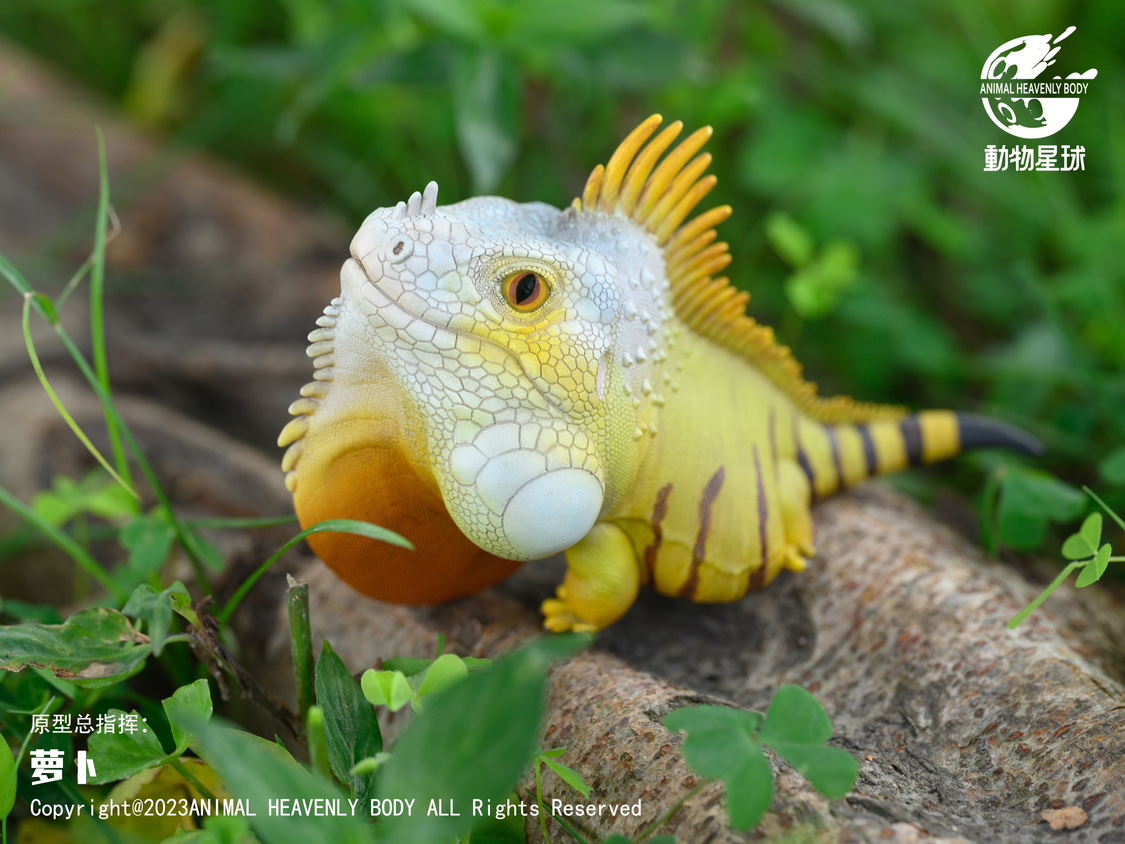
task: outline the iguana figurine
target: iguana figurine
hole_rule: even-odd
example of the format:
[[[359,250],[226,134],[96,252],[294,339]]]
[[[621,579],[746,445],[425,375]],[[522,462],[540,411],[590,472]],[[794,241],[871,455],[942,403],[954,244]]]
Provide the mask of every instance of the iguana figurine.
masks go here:
[[[870,477],[948,458],[970,447],[999,446],[1036,454],[1041,448],[1030,436],[997,421],[940,410],[909,415],[899,408],[818,397],[786,347],[744,313],[749,296],[716,275],[730,263],[727,244],[717,241],[715,227],[731,215],[729,205],[687,218],[716,183],[703,148],[712,130],[701,128],[670,151],[683,127],[652,115],[627,136],[605,166],[595,167],[580,198],[565,209],[486,196],[439,208],[435,182],[393,208],[378,209],[363,222],[342,270],[342,288],[309,336],[315,374],[289,410],[295,417],[280,434],[286,482],[304,527],[329,518],[361,519],[392,529],[414,542],[413,553],[352,535],[323,533],[310,538],[313,549],[347,584],[379,600],[426,605],[465,596],[504,579],[522,562],[565,552],[568,570],[555,598],[544,601],[545,626],[552,631],[601,629],[617,621],[633,605],[640,586],[696,602],[729,602],[770,583],[783,568],[801,572],[814,551],[810,503]]]

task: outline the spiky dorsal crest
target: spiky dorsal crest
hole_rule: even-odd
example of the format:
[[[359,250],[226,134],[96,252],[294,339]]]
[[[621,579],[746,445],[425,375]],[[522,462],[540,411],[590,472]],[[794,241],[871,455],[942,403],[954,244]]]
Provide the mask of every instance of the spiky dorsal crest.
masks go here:
[[[686,222],[687,218],[718,182],[714,175],[705,173],[713,157],[700,152],[713,133],[709,126],[698,130],[665,155],[684,127],[679,120],[655,134],[663,119],[659,114],[647,118],[623,140],[606,165],[597,165],[589,177],[581,197],[572,202],[576,211],[596,211],[629,218],[648,231],[663,248],[673,307],[679,319],[695,332],[736,353],[742,355],[810,417],[828,424],[898,418],[906,414],[901,408],[856,402],[846,397],[818,398],[815,385],[801,378],[801,368],[789,349],[776,341],[773,330],[756,322],[744,312],[751,295],[736,290],[726,277],[713,277],[731,263],[728,244],[717,241],[716,226],[730,217],[732,209],[725,205],[711,209]]]

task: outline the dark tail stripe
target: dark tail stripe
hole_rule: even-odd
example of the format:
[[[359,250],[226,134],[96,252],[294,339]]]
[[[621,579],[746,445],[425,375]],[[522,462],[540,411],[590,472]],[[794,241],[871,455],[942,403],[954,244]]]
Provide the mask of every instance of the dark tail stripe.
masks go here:
[[[900,431],[904,441],[905,452],[910,465],[915,466],[921,465],[923,449],[921,429],[917,417],[913,416],[908,416],[899,423]]]
[[[768,508],[757,446],[753,447],[753,458],[757,481],[757,509],[760,552],[760,567],[751,574],[747,590],[759,589],[763,586],[769,562],[768,532]]]
[[[872,477],[878,474],[878,459],[875,444],[868,426],[859,424],[856,428],[861,438],[863,447],[867,476]]]
[[[725,467],[720,466],[708,482],[704,490],[700,501],[699,516],[699,528],[692,556],[692,564],[690,574],[679,593],[679,598],[694,599],[698,586],[699,570],[705,559],[707,540],[711,525],[712,507],[722,487],[725,476]]]
[[[1040,441],[1015,427],[991,418],[970,414],[957,414],[961,450],[995,447],[1000,447],[1037,457],[1044,455],[1046,449]]]

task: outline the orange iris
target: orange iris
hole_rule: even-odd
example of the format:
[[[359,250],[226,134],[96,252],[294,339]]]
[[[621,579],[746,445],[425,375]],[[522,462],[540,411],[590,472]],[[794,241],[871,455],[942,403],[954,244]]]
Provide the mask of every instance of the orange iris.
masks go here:
[[[532,271],[523,270],[511,275],[503,280],[501,287],[504,296],[509,305],[517,311],[526,313],[539,308],[548,298],[550,288],[540,275]]]

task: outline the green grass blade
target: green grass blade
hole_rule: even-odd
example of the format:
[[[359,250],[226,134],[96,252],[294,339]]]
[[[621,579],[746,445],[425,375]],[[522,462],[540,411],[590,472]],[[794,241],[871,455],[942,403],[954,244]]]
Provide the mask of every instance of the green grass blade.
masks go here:
[[[0,486],[0,502],[49,538],[56,546],[70,557],[80,569],[101,585],[121,603],[128,597],[126,592],[92,556],[68,534],[44,519],[36,512],[4,488]]]
[[[93,444],[63,404],[47,378],[37,354],[31,332],[30,319],[32,301],[39,298],[39,294],[26,294],[24,302],[22,324],[25,344],[29,358],[40,384],[57,411],[71,430],[89,452],[113,478],[135,498],[139,499],[139,495],[130,483],[126,481]]]
[[[206,573],[203,558],[194,535],[181,521],[138,443],[100,383],[93,368],[60,322],[53,308],[49,309],[43,304],[47,299],[38,297],[19,271],[0,252],[0,272],[21,295],[30,298],[31,307],[46,322],[50,325],[80,371],[101,402],[105,412],[111,416],[122,435],[131,455],[151,488],[160,506],[177,534],[177,538],[187,554],[202,585],[209,594],[213,591]]]
[[[96,127],[99,169],[99,195],[95,227],[94,253],[90,276],[91,280],[90,302],[91,342],[95,374],[107,397],[112,395],[109,374],[105,334],[104,305],[105,255],[109,211],[109,187],[108,170],[104,137],[100,127]],[[132,481],[128,459],[114,415],[105,411],[105,422],[117,470],[125,485],[132,487]]]
[[[198,519],[187,520],[185,524],[194,530],[220,530],[255,529],[268,528],[289,525],[294,523],[298,520],[294,514],[289,516],[267,517],[241,517]]]
[[[225,625],[233,613],[260,579],[290,550],[298,545],[313,534],[327,532],[346,533],[370,538],[410,550],[415,548],[409,541],[397,534],[384,528],[355,520],[335,519],[321,522],[302,531],[284,545],[249,577],[240,587],[217,616],[220,624]]]

